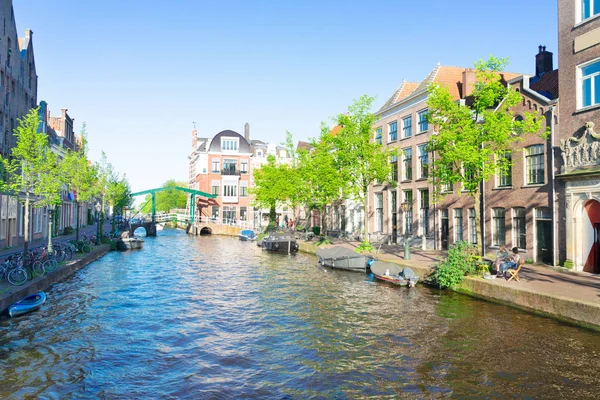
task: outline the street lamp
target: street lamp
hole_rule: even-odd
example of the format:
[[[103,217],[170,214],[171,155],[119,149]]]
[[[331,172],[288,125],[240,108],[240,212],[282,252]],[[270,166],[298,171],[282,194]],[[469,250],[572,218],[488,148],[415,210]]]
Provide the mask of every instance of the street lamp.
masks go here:
[[[97,231],[96,238],[96,245],[100,245],[101,244],[100,237],[100,221],[99,217],[101,209],[101,206],[99,202],[97,202],[95,206],[96,212]]]
[[[52,205],[48,205],[48,227],[49,225],[48,232],[48,243],[47,250],[49,256],[53,253],[52,240],[52,222],[54,206]]]
[[[410,253],[408,239],[408,228],[409,224],[408,217],[408,212],[413,210],[412,209],[412,202],[407,201],[402,203],[401,204],[401,208],[404,214],[405,221],[404,234],[404,260],[410,260]]]

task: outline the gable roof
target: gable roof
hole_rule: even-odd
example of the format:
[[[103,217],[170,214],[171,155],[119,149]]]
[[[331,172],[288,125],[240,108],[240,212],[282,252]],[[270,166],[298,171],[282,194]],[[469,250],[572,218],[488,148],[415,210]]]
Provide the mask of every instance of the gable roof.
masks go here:
[[[376,114],[378,114],[392,107],[403,100],[422,94],[427,90],[427,86],[431,83],[436,83],[448,88],[450,94],[455,101],[465,97],[463,91],[463,72],[468,69],[463,67],[443,66],[438,64],[427,76],[424,80],[417,84],[405,82],[403,84]],[[499,72],[504,84],[512,79],[522,75],[522,74],[507,72]],[[407,91],[414,85],[415,86],[407,95]]]
[[[313,147],[310,143],[302,141],[298,141],[297,150],[299,150],[303,149],[309,151],[313,149]]]

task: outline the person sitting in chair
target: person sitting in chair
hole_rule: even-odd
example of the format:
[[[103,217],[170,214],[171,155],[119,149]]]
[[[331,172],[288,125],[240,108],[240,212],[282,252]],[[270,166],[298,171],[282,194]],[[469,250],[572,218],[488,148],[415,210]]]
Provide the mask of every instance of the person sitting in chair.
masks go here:
[[[496,259],[493,264],[494,268],[496,271],[500,271],[500,267],[503,262],[508,261],[509,257],[509,254],[507,249],[506,246],[501,246],[499,250],[496,255]]]
[[[504,262],[500,265],[500,270],[501,274],[498,276],[504,276],[507,270],[517,268],[518,265],[520,261],[520,256],[517,247],[513,247],[512,252],[514,253],[510,256],[508,261]]]

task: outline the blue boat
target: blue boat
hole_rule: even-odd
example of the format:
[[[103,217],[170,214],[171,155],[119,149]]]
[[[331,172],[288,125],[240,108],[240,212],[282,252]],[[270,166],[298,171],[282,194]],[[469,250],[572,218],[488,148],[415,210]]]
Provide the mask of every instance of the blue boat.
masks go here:
[[[46,300],[46,296],[44,292],[37,292],[18,301],[11,305],[8,310],[10,316],[15,317],[26,313],[34,310],[40,307]]]
[[[245,241],[254,241],[257,237],[253,230],[242,230],[239,234],[238,236],[240,240]]]

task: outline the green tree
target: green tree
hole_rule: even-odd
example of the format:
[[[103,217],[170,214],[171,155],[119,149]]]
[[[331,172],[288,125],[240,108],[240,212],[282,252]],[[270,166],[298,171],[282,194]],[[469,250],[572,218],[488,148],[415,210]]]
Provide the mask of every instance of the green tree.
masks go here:
[[[486,61],[481,60],[475,63],[477,81],[473,93],[472,105],[462,105],[454,100],[446,87],[436,84],[429,84],[428,118],[437,128],[437,134],[430,137],[427,149],[435,154],[430,172],[431,180],[434,185],[436,194],[441,195],[440,185],[461,183],[466,191],[473,197],[476,214],[476,226],[478,243],[483,243],[480,221],[480,197],[481,183],[490,179],[495,173],[506,171],[510,165],[509,159],[503,156],[526,134],[540,132],[541,121],[536,119],[533,113],[523,113],[523,121],[515,121],[511,108],[521,101],[521,95],[513,89],[503,84],[499,73],[508,63],[508,59],[491,57]]]
[[[130,185],[127,180],[126,176],[120,177],[118,172],[114,171],[110,177],[106,196],[106,200],[112,208],[113,215],[122,215],[124,207],[130,207],[132,202]],[[112,231],[115,232],[115,220],[113,216],[112,223]]]
[[[112,177],[114,173],[112,164],[108,162],[104,150],[101,155],[101,160],[95,164],[95,168],[97,172],[97,186],[98,195],[100,198],[101,207],[101,211],[99,216],[100,220],[104,221],[104,215],[105,203],[108,193]],[[103,235],[103,224],[100,224],[100,234]]]
[[[330,133],[330,129],[324,124],[322,124],[320,137],[311,141],[312,151],[301,150],[299,153],[298,170],[298,181],[300,182],[298,194],[302,202],[308,206],[309,210],[314,209],[319,209],[323,217],[321,219],[323,233],[327,231],[326,220],[326,207],[342,197],[343,190],[346,186],[345,174],[341,174],[338,167],[335,149],[335,143]]]
[[[16,146],[11,149],[11,157],[7,159],[2,158],[3,179],[0,183],[0,189],[5,190],[19,197],[24,205],[24,227],[24,259],[28,255],[30,224],[30,207],[42,207],[46,205],[60,203],[60,182],[57,155],[50,150],[47,134],[38,131],[39,123],[38,108],[31,110],[19,120],[18,126],[13,130],[17,140]]]
[[[288,165],[284,164],[277,164],[275,156],[269,155],[267,158],[267,163],[262,165],[260,169],[255,170],[253,174],[254,182],[254,187],[248,191],[254,196],[253,205],[262,208],[269,208],[269,225],[274,227],[276,220],[276,212],[277,206],[287,203],[289,198],[294,191],[298,182],[296,170]]]
[[[172,209],[185,209],[187,205],[188,193],[174,189],[170,189],[156,193],[155,206],[157,211],[161,211],[168,212]],[[187,188],[187,184],[184,182],[178,182],[173,179],[171,179],[162,184],[162,188],[171,188],[180,187]],[[147,195],[145,198],[146,202],[140,211],[143,213],[147,213],[151,212],[151,195]]]
[[[76,225],[76,240],[79,240],[80,210],[81,203],[90,202],[95,196],[99,194],[97,184],[97,172],[95,167],[88,161],[87,154],[87,140],[86,125],[84,122],[81,132],[81,142],[76,151],[68,151],[61,164],[62,174],[65,183],[76,192],[76,200],[75,198],[77,220]]]
[[[332,144],[334,149],[338,172],[345,181],[344,195],[362,203],[364,212],[363,237],[367,239],[368,213],[368,187],[376,181],[382,182],[391,181],[391,166],[390,162],[391,152],[373,140],[375,116],[370,111],[374,98],[363,95],[349,107],[347,113],[338,115],[334,122],[341,128],[337,133],[331,136]]]

